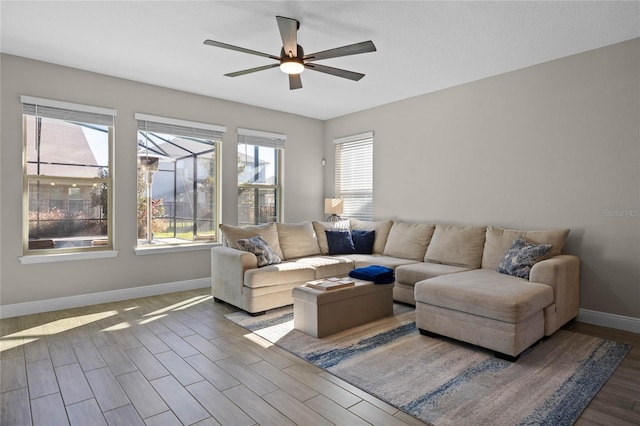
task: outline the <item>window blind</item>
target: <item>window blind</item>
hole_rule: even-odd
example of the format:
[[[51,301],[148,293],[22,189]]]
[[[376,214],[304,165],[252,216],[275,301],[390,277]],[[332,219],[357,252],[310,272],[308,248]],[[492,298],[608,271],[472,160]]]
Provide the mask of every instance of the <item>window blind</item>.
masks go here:
[[[282,134],[253,130],[249,129],[237,128],[238,138],[238,144],[255,145],[272,148],[284,149],[285,145],[286,135]]]
[[[343,216],[364,220],[373,220],[373,131],[362,134],[335,139],[335,197],[343,199]]]
[[[227,128],[222,126],[164,117],[155,116],[146,114],[136,113],[135,117],[138,122],[138,131],[168,134],[185,137],[191,137],[205,139],[222,140],[223,135]]]
[[[116,114],[116,110],[107,108],[91,106],[28,96],[21,96],[21,101],[23,105],[23,114],[33,116],[77,122],[99,125],[113,126]]]

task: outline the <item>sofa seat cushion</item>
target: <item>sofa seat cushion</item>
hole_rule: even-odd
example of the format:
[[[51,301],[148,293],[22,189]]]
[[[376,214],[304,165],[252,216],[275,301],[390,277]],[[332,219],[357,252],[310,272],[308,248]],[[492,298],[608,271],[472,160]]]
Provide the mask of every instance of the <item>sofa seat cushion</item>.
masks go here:
[[[467,271],[471,268],[441,264],[426,262],[417,263],[406,265],[402,265],[396,268],[396,282],[401,284],[413,286],[417,282],[442,275]]]
[[[541,311],[553,302],[553,287],[544,284],[532,283],[521,278],[501,274],[496,271],[483,269],[445,275],[418,282],[415,286],[415,298],[417,303],[424,303],[510,323],[519,323],[535,313]]]
[[[292,289],[301,285],[303,283],[297,282],[288,283],[268,286],[254,288],[250,288],[245,286],[243,289],[243,297],[248,296],[248,299],[245,300],[248,301],[252,298],[261,297],[275,294],[280,293],[284,293],[286,297],[285,303],[281,303],[280,306],[284,306],[292,303],[292,300],[290,298]],[[244,305],[242,308],[244,309]]]
[[[347,276],[354,266],[354,261],[343,256],[314,256],[296,260],[296,262],[304,265],[313,267],[315,270],[315,275],[314,279],[318,279],[332,277]]]
[[[346,255],[340,256],[349,259],[354,262],[354,267],[357,268],[365,267],[371,265],[376,265],[388,267],[394,269],[399,266],[418,263],[418,261],[382,255],[375,255],[354,254],[352,255]]]
[[[256,288],[291,283],[301,283],[315,279],[316,270],[312,265],[308,265],[300,262],[291,261],[287,261],[282,263],[265,266],[261,268],[251,269],[245,271],[244,280],[244,285],[251,288]]]

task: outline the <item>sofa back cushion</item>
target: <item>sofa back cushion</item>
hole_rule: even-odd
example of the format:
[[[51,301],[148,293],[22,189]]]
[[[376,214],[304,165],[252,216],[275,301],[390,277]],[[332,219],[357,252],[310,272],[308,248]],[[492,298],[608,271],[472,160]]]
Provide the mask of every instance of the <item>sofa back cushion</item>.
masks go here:
[[[278,257],[283,258],[283,253],[280,246],[278,232],[276,223],[267,223],[259,225],[242,227],[221,224],[219,225],[225,244],[230,247],[237,249],[240,249],[236,241],[240,239],[247,239],[252,237],[259,236],[265,241],[266,241]]]
[[[498,227],[488,226],[486,232],[486,242],[484,248],[481,267],[485,269],[491,269],[496,270],[508,251],[512,244],[520,237],[536,245],[553,245],[546,257],[552,257],[561,254],[562,249],[569,233],[569,229],[561,229],[534,231],[507,229]]]
[[[318,244],[321,254],[325,255],[329,253],[329,249],[327,239],[325,232],[327,230],[350,230],[350,221],[351,220],[347,219],[336,222],[326,222],[314,221],[312,222],[313,228],[316,234]]]
[[[318,240],[311,221],[307,221],[299,223],[277,223],[277,228],[280,245],[285,260],[290,259],[321,254],[318,244]]]
[[[351,218],[351,229],[356,230],[375,231],[375,235],[373,247],[373,254],[383,254],[390,230],[393,224],[393,220],[375,221],[364,221]]]
[[[435,229],[435,226],[431,224],[407,223],[398,222],[394,221],[388,236],[383,254],[386,256],[422,261]]]
[[[433,236],[424,257],[424,261],[428,262],[467,267],[474,268],[479,268],[481,264],[485,239],[486,227],[480,226],[462,226],[437,224]]]

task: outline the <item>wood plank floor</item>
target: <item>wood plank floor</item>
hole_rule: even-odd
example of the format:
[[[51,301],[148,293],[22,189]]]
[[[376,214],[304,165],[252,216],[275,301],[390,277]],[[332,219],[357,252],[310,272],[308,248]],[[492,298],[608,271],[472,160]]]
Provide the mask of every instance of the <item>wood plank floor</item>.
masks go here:
[[[254,336],[248,340],[246,330],[224,319],[224,315],[234,310],[230,306],[213,302],[208,288],[152,297],[0,320],[0,425],[8,425],[219,425],[419,425],[423,423],[297,357]],[[579,419],[577,425],[640,425],[640,335],[575,322],[570,328],[576,332],[612,339],[634,345],[633,349]]]

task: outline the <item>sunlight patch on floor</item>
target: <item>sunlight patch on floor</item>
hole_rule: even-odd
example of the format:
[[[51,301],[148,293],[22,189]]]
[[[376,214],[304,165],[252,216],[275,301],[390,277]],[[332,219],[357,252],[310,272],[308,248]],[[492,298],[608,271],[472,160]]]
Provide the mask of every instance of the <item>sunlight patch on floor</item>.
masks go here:
[[[278,342],[282,338],[288,334],[293,330],[293,318],[292,320],[257,330],[244,336],[245,338],[249,338],[248,336],[254,335],[262,339],[274,344]]]
[[[174,304],[157,310],[143,315],[146,316],[153,316],[161,314],[169,311],[176,310],[190,306],[192,306],[195,304],[200,303],[212,296],[198,296]]]
[[[118,311],[104,311],[90,314],[74,316],[52,321],[0,337],[0,352],[6,351],[16,347],[34,342],[44,337],[58,334],[99,321],[118,314]]]
[[[264,348],[268,348],[274,345],[272,343],[265,339],[253,333],[249,333],[242,336],[244,337],[254,343],[255,343]]]
[[[190,308],[208,300],[210,300],[214,297],[210,295],[206,296],[203,296],[199,298],[200,299],[193,302],[177,308],[174,310],[182,310]]]
[[[156,315],[152,317],[144,319],[138,321],[138,324],[144,325],[168,316],[168,314],[162,314],[160,315]]]

